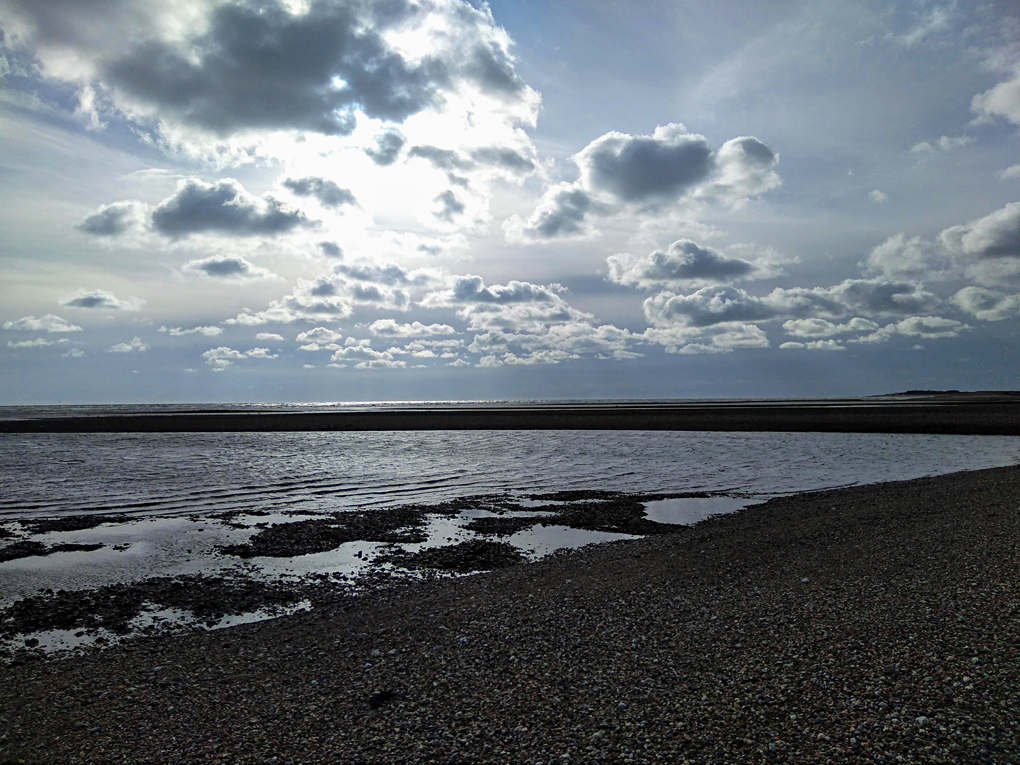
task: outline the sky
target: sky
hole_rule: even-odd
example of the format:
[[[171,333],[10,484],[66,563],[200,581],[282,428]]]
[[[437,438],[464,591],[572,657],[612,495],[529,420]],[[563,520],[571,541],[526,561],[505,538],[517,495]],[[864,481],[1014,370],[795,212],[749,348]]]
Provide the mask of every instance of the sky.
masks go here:
[[[0,0],[0,404],[861,396],[913,389],[1016,389],[1020,365],[1020,12],[1012,2],[813,2],[561,0],[376,0]]]

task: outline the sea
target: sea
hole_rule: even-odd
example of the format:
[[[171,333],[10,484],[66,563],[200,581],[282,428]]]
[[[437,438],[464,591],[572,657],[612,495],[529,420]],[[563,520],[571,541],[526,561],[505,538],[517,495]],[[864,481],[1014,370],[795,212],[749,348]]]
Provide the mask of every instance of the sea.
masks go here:
[[[1020,437],[887,434],[542,430],[536,431],[0,434],[0,533],[1,548],[28,540],[51,547],[70,544],[103,545],[92,551],[73,550],[0,561],[0,607],[45,590],[80,589],[165,575],[238,571],[239,561],[219,554],[222,545],[246,541],[259,527],[343,512],[439,502],[483,495],[506,495],[526,508],[534,495],[573,489],[644,493],[707,493],[712,497],[648,506],[648,518],[666,522],[687,523],[785,494],[1020,464]],[[273,578],[329,574],[355,577],[365,572],[382,544],[352,541],[335,550],[285,558],[255,558],[242,562],[246,575]],[[396,404],[208,405],[157,407],[2,407],[0,418],[166,411],[310,411],[397,406]],[[508,540],[534,558],[561,548],[622,539],[628,535],[546,526],[521,531]],[[121,516],[122,522],[81,530],[28,534],[22,521],[92,514]],[[415,550],[469,539],[465,517],[430,519],[429,542],[404,546]]]

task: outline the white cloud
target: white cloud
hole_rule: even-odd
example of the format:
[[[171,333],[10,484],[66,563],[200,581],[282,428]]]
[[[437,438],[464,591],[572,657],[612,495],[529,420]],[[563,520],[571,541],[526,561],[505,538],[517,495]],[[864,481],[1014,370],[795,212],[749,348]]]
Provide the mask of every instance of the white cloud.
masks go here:
[[[40,348],[69,342],[65,337],[57,340],[52,340],[45,338],[38,338],[33,340],[17,341],[8,341],[7,346],[14,349]]]
[[[427,325],[417,321],[410,323],[401,324],[392,319],[380,319],[372,323],[369,327],[370,332],[374,335],[386,337],[420,337],[455,334],[456,330],[451,326],[444,324],[433,324]]]
[[[923,141],[916,144],[912,147],[910,151],[917,154],[930,154],[941,151],[943,152],[950,151],[970,145],[974,143],[975,139],[969,136],[963,136],[951,137],[943,135],[938,139],[934,141]]]
[[[889,198],[887,194],[880,190],[876,189],[869,192],[869,197],[872,202],[879,204],[886,202]]]
[[[999,173],[999,178],[1003,180],[1010,180],[1020,178],[1020,164],[1015,164],[1005,169]]]
[[[33,331],[39,332],[56,333],[78,332],[83,331],[82,327],[73,324],[56,315],[46,314],[37,319],[33,316],[26,316],[17,320],[7,321],[2,325],[5,330]]]
[[[118,299],[113,293],[98,289],[90,291],[81,289],[73,295],[60,301],[60,306],[84,309],[98,309],[132,311],[138,311],[145,301],[134,297],[124,300]]]
[[[961,332],[971,328],[959,321],[932,316],[915,316],[903,320],[897,323],[888,324],[871,334],[850,340],[849,342],[870,344],[884,342],[897,335],[929,339],[957,337]]]
[[[976,259],[995,258],[1020,258],[1020,202],[1013,202],[983,217],[962,225],[953,226],[941,232],[939,240],[952,252]]]
[[[973,97],[971,107],[973,112],[986,119],[1001,117],[1015,124],[1020,125],[1020,64],[1012,68],[1011,77],[988,90]]]
[[[395,359],[393,353],[389,351],[378,351],[372,348],[369,340],[357,340],[353,338],[348,338],[344,347],[335,349],[331,359],[331,366],[345,366],[350,362],[357,369],[397,368],[406,366],[406,361]]]
[[[168,333],[171,337],[184,336],[196,334],[208,337],[219,336],[224,330],[217,326],[199,326],[186,329],[178,327],[169,328],[165,326],[161,326],[158,331]]]
[[[1020,316],[1020,294],[1007,294],[974,286],[968,286],[960,290],[953,296],[952,301],[962,310],[980,320],[987,321],[999,321]]]
[[[208,350],[202,354],[206,364],[215,371],[222,371],[237,361],[248,359],[275,359],[279,355],[271,354],[267,348],[256,348],[243,352],[224,346]]]
[[[830,339],[811,341],[805,343],[792,341],[782,343],[779,347],[784,350],[793,349],[832,351],[844,351],[847,349],[837,341]]]
[[[143,352],[147,350],[149,346],[138,337],[136,336],[129,342],[124,342],[116,344],[106,350],[109,352],[116,353],[122,353]]]
[[[265,341],[269,341],[282,342],[285,338],[281,335],[275,333],[265,332],[258,332],[255,337],[258,340]]]
[[[929,280],[942,278],[948,275],[952,267],[952,260],[946,250],[917,236],[909,238],[904,234],[900,233],[890,237],[884,242],[871,250],[866,260],[860,264],[866,274],[893,279],[908,279]]]

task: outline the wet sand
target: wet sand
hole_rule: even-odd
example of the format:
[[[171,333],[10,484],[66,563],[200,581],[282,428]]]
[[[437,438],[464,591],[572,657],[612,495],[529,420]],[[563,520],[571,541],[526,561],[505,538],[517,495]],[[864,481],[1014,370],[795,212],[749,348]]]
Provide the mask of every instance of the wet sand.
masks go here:
[[[0,420],[0,433],[133,432],[197,432],[427,430],[640,430],[909,433],[989,435],[1020,435],[1020,393],[984,393],[907,396],[902,395],[854,399],[597,404],[575,403],[568,404],[483,406],[464,405],[393,407],[325,412],[291,412],[269,411],[245,412],[211,411],[30,418]]]
[[[0,690],[0,760],[35,762],[399,762],[796,762],[1010,763],[1020,750],[1020,466],[791,496],[655,537],[586,548],[484,574],[396,587],[324,602],[311,612],[220,631],[147,639],[69,659],[25,661],[7,669]]]

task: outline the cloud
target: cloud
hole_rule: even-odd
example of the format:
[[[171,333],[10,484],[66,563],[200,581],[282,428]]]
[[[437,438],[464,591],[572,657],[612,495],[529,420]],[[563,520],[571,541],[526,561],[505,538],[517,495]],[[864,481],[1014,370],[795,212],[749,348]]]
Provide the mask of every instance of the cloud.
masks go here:
[[[488,8],[456,0],[431,3],[241,0],[228,3],[178,3],[106,2],[100,14],[87,3],[8,2],[3,15],[17,28],[19,40],[33,48],[46,76],[79,86],[83,104],[88,93],[103,93],[92,108],[119,112],[137,123],[157,122],[161,137],[188,147],[236,143],[238,148],[251,137],[277,132],[346,136],[354,130],[359,115],[396,125],[419,113],[454,109],[471,114],[483,124],[495,119],[532,124],[540,100],[515,71],[509,35],[495,23]]]
[[[871,250],[866,260],[860,264],[865,274],[880,276],[892,279],[936,279],[946,277],[952,268],[952,260],[947,252],[934,243],[915,237],[908,238],[905,234],[899,233],[890,237],[884,242]]]
[[[1016,164],[1005,169],[999,173],[999,178],[1003,180],[1010,180],[1020,178],[1020,164]]]
[[[922,154],[931,154],[940,151],[944,152],[954,150],[974,143],[975,139],[969,136],[963,136],[951,137],[943,135],[938,139],[934,141],[923,141],[916,144],[909,150],[913,153]]]
[[[343,340],[343,333],[335,331],[325,327],[315,327],[317,328],[300,333],[296,337],[296,341],[302,343],[299,350],[312,351],[320,350],[324,345],[335,349],[337,343]]]
[[[607,260],[609,271],[607,278],[611,282],[644,290],[693,288],[714,284],[775,275],[775,271],[746,260],[729,257],[710,247],[702,246],[688,239],[680,239],[670,245],[666,251],[657,250],[640,259],[625,253],[609,256]]]
[[[714,152],[703,135],[689,133],[681,123],[672,123],[656,128],[652,135],[635,136],[618,132],[606,133],[590,143],[572,158],[581,172],[578,182],[554,184],[546,190],[526,222],[514,215],[503,224],[510,241],[538,241],[561,237],[588,237],[596,233],[589,217],[617,214],[625,210],[638,214],[653,213],[690,197],[736,205],[779,185],[781,181],[775,170],[780,156],[758,139],[748,136],[731,139]]]
[[[406,138],[398,129],[388,129],[376,135],[374,147],[363,150],[377,166],[388,166],[393,164],[399,156],[401,150],[406,142]]]
[[[4,322],[3,329],[7,330],[57,333],[82,332],[83,328],[71,323],[58,316],[51,314],[46,314],[38,318],[31,316],[26,316],[19,319]]]
[[[399,338],[422,337],[453,334],[457,331],[451,326],[444,324],[433,324],[427,325],[417,321],[401,324],[393,319],[380,319],[372,323],[369,327],[369,331],[374,335],[384,337]]]
[[[273,278],[274,274],[267,270],[254,265],[241,256],[211,256],[207,258],[187,261],[181,269],[185,272],[199,274],[206,277],[223,280],[242,281]]]
[[[878,189],[876,189],[869,192],[869,197],[873,203],[880,204],[886,202],[889,198],[887,194]]]
[[[1020,316],[1020,294],[1007,294],[974,286],[968,286],[958,291],[952,298],[952,302],[965,312],[980,320],[987,321],[999,321]]]
[[[345,346],[335,350],[331,358],[331,366],[344,367],[349,362],[353,363],[356,369],[400,368],[407,366],[405,361],[395,359],[393,353],[389,351],[378,351],[372,348],[368,339],[358,340],[349,337],[345,342]]]
[[[433,213],[434,217],[439,220],[448,223],[452,223],[456,217],[464,213],[466,209],[465,204],[459,200],[452,190],[447,189],[435,197],[433,201],[439,203],[439,209]]]
[[[603,192],[622,202],[660,202],[673,201],[708,177],[713,168],[712,153],[703,135],[689,134],[681,124],[670,124],[656,128],[652,136],[633,136],[617,132],[608,133],[593,141],[575,156],[575,160],[580,167],[583,187],[598,192]]]
[[[788,320],[782,325],[787,334],[798,337],[830,337],[841,333],[872,331],[879,329],[879,325],[869,320],[856,317],[843,324],[837,324],[820,318],[796,319]]]
[[[972,100],[971,107],[973,112],[986,119],[1001,117],[1016,125],[1020,125],[1020,64],[1012,69],[1011,78],[982,93],[975,95]]]
[[[130,342],[124,343],[118,343],[107,349],[109,353],[122,353],[143,352],[147,350],[149,346],[138,337],[136,335]]]
[[[8,347],[15,349],[41,348],[69,342],[66,338],[61,338],[57,340],[52,340],[44,338],[38,338],[33,340],[17,341],[8,341]]]
[[[192,335],[197,334],[208,337],[217,336],[223,333],[223,329],[217,326],[199,326],[187,329],[177,327],[169,328],[165,326],[161,326],[158,331],[162,333],[167,333],[172,337]]]
[[[871,334],[850,340],[849,342],[870,344],[885,342],[897,335],[930,339],[957,337],[963,331],[970,329],[968,325],[958,321],[934,316],[915,316],[903,320],[897,323],[888,324]]]
[[[151,223],[155,230],[171,239],[180,239],[196,233],[211,232],[238,236],[271,235],[283,233],[312,224],[302,212],[287,206],[271,197],[260,198],[246,192],[239,182],[231,178],[222,179],[214,183],[207,183],[195,177],[179,181],[176,193],[159,204],[151,213]]]
[[[145,301],[138,298],[131,298],[127,300],[120,300],[111,292],[100,290],[87,291],[82,289],[72,296],[61,301],[61,306],[85,309],[99,309],[133,311],[138,311]]]
[[[353,205],[357,203],[353,194],[350,190],[341,188],[332,180],[311,176],[299,179],[293,178],[287,178],[282,181],[282,185],[298,196],[305,197],[314,197],[322,206],[330,208],[337,208],[343,205]]]
[[[533,213],[525,223],[517,216],[512,216],[502,225],[508,240],[518,242],[570,237],[587,238],[595,234],[595,229],[587,219],[590,214],[607,214],[610,208],[598,202],[577,183],[560,183],[548,189],[540,199]]]
[[[264,332],[259,332],[255,336],[257,340],[266,341],[282,342],[285,338],[281,335],[274,333]]]
[[[742,289],[729,286],[708,286],[686,295],[665,291],[644,300],[645,316],[653,326],[665,326],[676,323],[686,327],[701,328],[733,322],[748,323],[776,320],[819,318],[836,319],[857,315],[871,316],[902,315],[930,309],[940,304],[938,297],[923,290],[917,283],[873,280],[847,280],[830,288],[777,288],[764,297],[756,297]]]
[[[145,220],[146,206],[141,203],[132,201],[124,201],[100,206],[95,212],[87,216],[77,227],[81,231],[94,236],[118,236],[143,225]]]
[[[267,348],[254,348],[245,352],[238,351],[226,346],[221,346],[208,350],[202,354],[207,366],[211,367],[213,371],[222,371],[237,361],[248,359],[274,359],[279,357],[275,354],[271,354]]]
[[[963,255],[971,259],[1020,258],[1020,202],[1012,202],[990,214],[966,224],[950,227],[941,232],[940,241],[951,252]]]
[[[844,351],[847,349],[837,341],[830,339],[811,341],[805,343],[792,341],[782,343],[779,347],[784,350],[793,349],[819,350],[828,351]]]
[[[334,242],[328,241],[320,241],[318,245],[323,254],[328,257],[342,259],[343,257],[343,251],[341,247]]]

